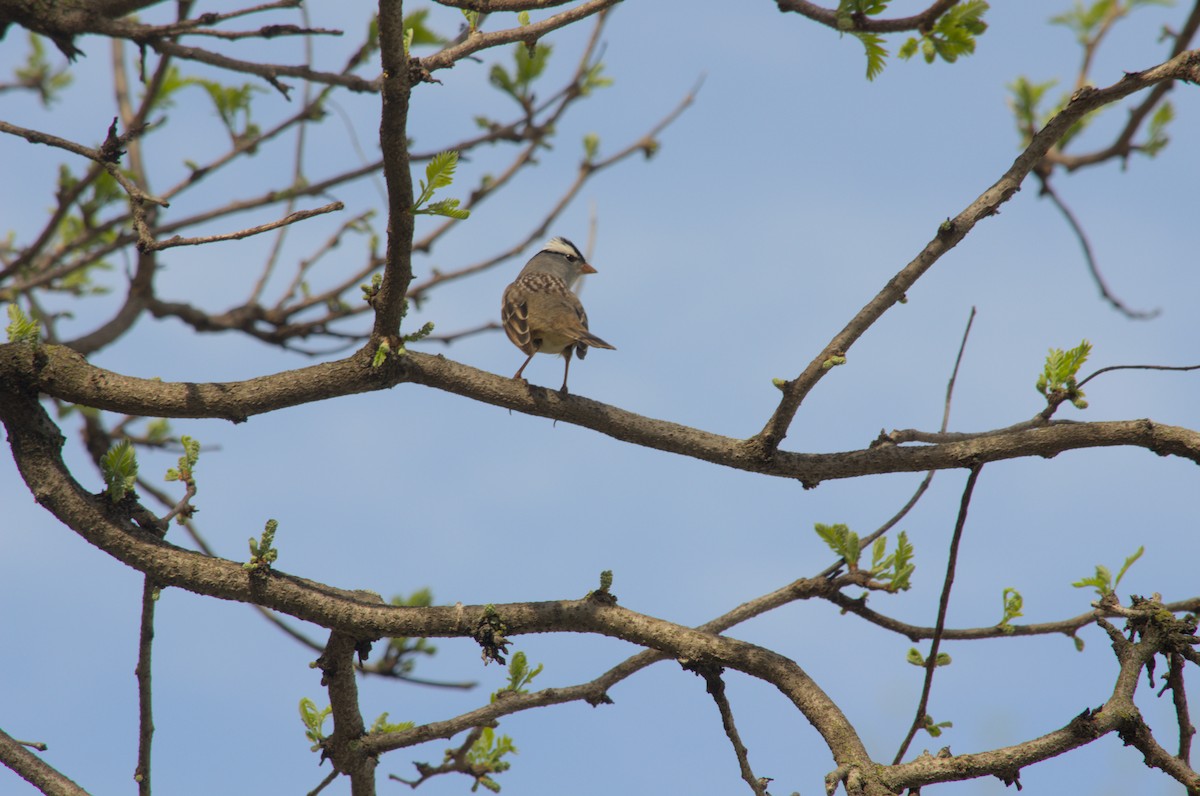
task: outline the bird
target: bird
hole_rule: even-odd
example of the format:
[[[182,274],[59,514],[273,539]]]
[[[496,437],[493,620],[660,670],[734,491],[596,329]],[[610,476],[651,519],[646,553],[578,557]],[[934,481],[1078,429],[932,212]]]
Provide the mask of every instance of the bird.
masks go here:
[[[596,269],[588,263],[575,245],[565,237],[552,237],[527,263],[514,281],[504,290],[501,315],[503,329],[511,342],[528,356],[513,378],[524,381],[521,374],[536,353],[560,354],[565,358],[564,379],[559,392],[564,395],[568,393],[567,383],[572,353],[584,360],[589,347],[616,350],[614,346],[589,332],[587,314],[572,287],[581,275],[596,273]]]

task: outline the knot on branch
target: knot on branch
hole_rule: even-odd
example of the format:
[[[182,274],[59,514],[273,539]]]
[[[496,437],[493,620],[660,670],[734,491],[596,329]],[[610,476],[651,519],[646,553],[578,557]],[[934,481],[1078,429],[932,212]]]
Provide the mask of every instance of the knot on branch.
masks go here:
[[[508,647],[511,642],[507,638],[508,627],[499,616],[494,607],[490,604],[485,607],[484,615],[480,620],[472,636],[481,647],[481,656],[485,664],[494,661],[504,666],[507,662],[504,655],[508,654]]]

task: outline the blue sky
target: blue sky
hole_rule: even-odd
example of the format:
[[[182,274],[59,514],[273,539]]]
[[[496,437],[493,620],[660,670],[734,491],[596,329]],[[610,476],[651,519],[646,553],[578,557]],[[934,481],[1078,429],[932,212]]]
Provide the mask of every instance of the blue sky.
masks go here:
[[[1019,75],[1071,84],[1080,54],[1068,32],[1045,23],[1068,3],[996,4],[977,54],[954,65],[893,62],[870,84],[859,44],[760,1],[710,11],[680,0],[620,5],[604,31],[606,73],[616,81],[565,119],[554,149],[417,264],[418,276],[472,262],[519,241],[572,181],[587,132],[600,135],[603,155],[639,138],[704,75],[697,102],[660,137],[661,151],[596,176],[552,230],[582,243],[596,214],[595,275],[582,291],[594,332],[615,345],[572,367],[572,391],[632,411],[742,438],[758,431],[777,403],[772,378],[791,378],[954,215],[997,179],[1019,151],[1004,86]],[[825,483],[815,489],[627,445],[587,430],[509,412],[411,384],[255,417],[240,427],[217,421],[171,421],[207,446],[198,468],[198,525],[221,555],[240,561],[267,518],[279,519],[279,569],[346,588],[368,588],[389,597],[428,585],[441,605],[582,597],[609,568],[622,606],[683,624],[698,624],[832,562],[812,524],[843,522],[865,535],[893,514],[917,486],[919,474]],[[864,448],[883,428],[937,428],[950,369],[971,307],[978,312],[956,389],[951,429],[976,432],[1028,419],[1042,408],[1033,386],[1047,348],[1093,342],[1092,365],[1197,363],[1195,185],[1200,172],[1194,87],[1179,87],[1172,144],[1159,156],[1057,176],[1056,187],[1084,223],[1111,286],[1132,307],[1162,310],[1153,322],[1124,319],[1096,295],[1075,238],[1033,182],[945,257],[851,351],[849,363],[824,379],[802,407],[783,447],[806,453]],[[1021,590],[1030,623],[1082,614],[1094,595],[1070,583],[1147,546],[1120,592],[1194,597],[1196,466],[1140,450],[1106,449],[988,465],[975,492],[948,622],[956,628],[997,623],[1005,586]],[[94,793],[129,792],[136,753],[135,658],[141,576],[90,548],[36,506],[7,458],[0,460],[0,593],[8,605],[0,629],[13,642],[0,661],[0,725],[12,736],[49,743],[45,759]],[[326,704],[312,657],[245,607],[168,590],[160,598],[155,656],[155,787],[164,794],[307,792],[328,772],[307,749],[296,706],[302,696]],[[568,705],[504,719],[521,753],[500,780],[507,794],[728,793],[745,787],[701,679],[663,662],[613,689],[608,708]],[[1058,728],[1111,693],[1115,661],[1101,632],[1086,628],[1082,655],[1063,637],[946,644],[955,663],[938,674],[929,711],[954,729],[913,747],[971,752],[1016,743]],[[922,672],[903,661],[910,643],[820,603],[791,605],[730,632],[793,657],[845,709],[878,761],[890,760],[915,710]],[[163,380],[236,380],[313,362],[233,335],[195,335],[176,322],[144,318],[124,341],[92,358],[101,367]],[[773,793],[817,792],[832,761],[817,735],[772,687],[730,673],[728,691],[756,772],[775,778]],[[481,683],[467,695],[370,680],[362,682],[364,715],[419,721],[444,719],[476,706],[505,680],[470,641],[444,640],[417,675]],[[914,589],[870,604],[907,622],[932,624],[964,472],[944,472],[902,525],[918,549]],[[272,241],[266,237],[164,254],[159,292],[218,311],[243,300]],[[487,68],[510,53],[494,50],[415,91],[410,134],[423,151],[472,135],[475,113],[510,114],[486,80]],[[1027,792],[1168,793],[1178,789],[1113,737],[1023,772]],[[1064,419],[1151,419],[1200,427],[1196,375],[1128,371],[1093,381],[1086,412],[1065,408]],[[49,115],[27,97],[0,95],[0,118],[86,143],[100,141],[113,114],[107,42],[90,38],[75,87]],[[50,204],[61,152],[0,138],[6,182],[0,216],[25,242]],[[376,156],[377,98],[338,94],[336,112],[314,131],[305,171],[314,180]],[[147,142],[165,187],[226,145],[208,102],[194,89],[171,109],[169,131]],[[570,635],[519,637],[515,646],[546,667],[535,686],[570,685],[596,676],[635,651],[622,641]],[[533,249],[489,272],[435,291],[420,315],[448,333],[498,316],[500,294]],[[1122,25],[1096,59],[1093,81],[1104,86],[1163,59],[1158,30],[1181,23],[1186,9],[1147,9]],[[287,180],[290,151],[251,160],[171,208],[179,215]],[[316,5],[312,24],[347,29],[344,39],[317,40],[317,63],[336,69],[372,9],[363,2]],[[499,333],[426,349],[507,376],[524,357]],[[342,219],[329,216],[291,229],[284,263],[307,256]],[[379,178],[336,189],[349,214],[382,206]],[[1166,747],[1176,744],[1168,709],[1143,682],[1138,701]],[[412,760],[441,761],[443,741],[383,758],[380,772],[410,776]],[[499,148],[464,161],[451,195],[507,162]],[[554,33],[551,69],[572,65],[588,29]],[[121,282],[117,294],[80,309],[63,333],[87,331],[117,305]],[[241,44],[243,57],[298,61],[295,42]],[[1103,145],[1126,116],[1115,108],[1086,132],[1079,149]],[[331,276],[359,268],[363,246],[349,241],[322,267]],[[263,126],[297,108],[268,90],[254,108]],[[525,372],[534,384],[557,386],[561,363],[539,356]],[[99,480],[68,429],[76,477],[99,490]],[[219,233],[276,218],[275,208],[206,227]],[[1000,794],[998,780],[943,786],[945,793]],[[22,60],[24,37],[10,30],[0,54],[6,66]],[[465,793],[467,780],[442,779],[421,787],[430,794]],[[175,456],[143,454],[142,473],[163,473]],[[3,769],[0,792],[22,795],[33,789]],[[457,15],[444,13],[433,25],[452,32]]]

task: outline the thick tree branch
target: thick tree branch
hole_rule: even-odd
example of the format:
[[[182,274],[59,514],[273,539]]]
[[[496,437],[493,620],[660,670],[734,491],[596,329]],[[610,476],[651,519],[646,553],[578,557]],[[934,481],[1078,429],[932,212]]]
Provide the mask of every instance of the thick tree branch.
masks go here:
[[[116,506],[104,495],[89,494],[69,475],[61,456],[63,438],[36,399],[6,390],[0,394],[0,410],[20,472],[39,503],[92,544],[165,586],[177,586],[202,595],[260,605],[336,630],[358,640],[398,636],[471,636],[489,614],[487,606],[415,608],[382,604],[376,595],[341,590],[271,570],[265,575],[249,573],[241,565],[179,548],[136,526],[120,505]],[[869,762],[864,747],[841,711],[793,661],[763,648],[587,600],[497,605],[489,610],[502,617],[509,634],[562,631],[593,632],[622,639],[695,661],[711,661],[765,680],[779,688],[825,738],[838,762],[864,765]]]
[[[407,139],[407,120],[411,87],[410,63],[404,45],[403,9],[400,0],[379,0],[380,45],[383,69],[380,141],[383,152],[383,168],[387,189],[388,213],[387,242],[382,284],[370,302],[375,312],[374,335],[379,338],[388,338],[398,334],[405,307],[405,297],[412,279],[412,243],[414,231],[413,190]]]
[[[374,772],[378,762],[377,756],[364,751],[361,741],[366,729],[360,710],[354,662],[360,643],[350,635],[334,630],[324,651],[316,663],[323,673],[322,682],[328,689],[335,729],[323,745],[324,752],[331,758],[336,769],[350,777],[352,796],[372,796],[376,793]]]
[[[937,445],[907,446],[885,444],[862,450],[823,454],[776,451],[764,459],[752,440],[739,440],[667,421],[649,418],[578,396],[562,396],[550,389],[530,386],[438,357],[410,352],[372,369],[370,350],[360,350],[350,358],[234,383],[171,383],[125,376],[92,366],[82,356],[61,346],[0,345],[0,382],[44,393],[69,402],[127,414],[160,417],[221,418],[241,422],[256,414],[339,396],[390,388],[405,382],[420,384],[517,411],[583,426],[624,441],[751,472],[797,479],[810,488],[823,481],[876,474],[966,468],[991,461],[1033,456],[1046,457],[1081,448],[1121,446],[1143,447],[1159,455],[1175,455],[1200,464],[1200,432],[1143,420],[1080,423],[1053,420],[1016,430],[1003,429]]]

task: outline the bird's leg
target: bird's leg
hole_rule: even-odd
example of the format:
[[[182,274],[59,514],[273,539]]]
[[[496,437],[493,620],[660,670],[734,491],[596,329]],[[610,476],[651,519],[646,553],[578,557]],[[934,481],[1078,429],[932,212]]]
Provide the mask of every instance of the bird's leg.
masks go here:
[[[532,359],[536,352],[536,348],[532,354],[531,352],[525,361],[521,366],[516,373],[513,378],[515,380],[522,380],[523,382],[522,375],[523,371]]]
[[[574,346],[569,346],[563,350],[563,357],[565,358],[564,379],[563,383],[559,391],[562,395],[568,394],[567,379],[568,379],[570,362],[574,351]]]

